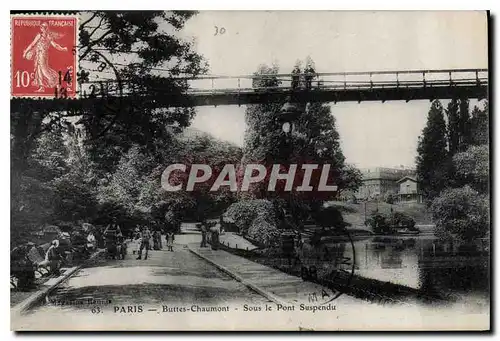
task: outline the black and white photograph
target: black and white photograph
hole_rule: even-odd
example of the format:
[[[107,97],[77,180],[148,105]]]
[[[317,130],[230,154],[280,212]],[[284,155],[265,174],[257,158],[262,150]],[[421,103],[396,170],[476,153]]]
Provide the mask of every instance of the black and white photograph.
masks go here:
[[[152,11],[10,11],[10,328],[15,331],[489,331],[491,327],[491,142],[489,44],[490,14],[486,11],[259,11],[159,10]]]

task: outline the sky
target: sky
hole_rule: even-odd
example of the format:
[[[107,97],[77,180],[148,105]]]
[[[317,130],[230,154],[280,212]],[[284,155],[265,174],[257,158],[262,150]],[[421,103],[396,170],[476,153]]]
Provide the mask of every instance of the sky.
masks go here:
[[[281,72],[287,73],[291,71],[296,60],[309,56],[314,60],[317,72],[326,72],[470,68],[488,68],[486,12],[393,12],[275,11],[243,11],[239,12],[217,11],[202,12],[189,20],[180,35],[194,40],[197,51],[208,61],[210,74],[223,75],[240,75],[253,73],[261,63],[278,63]],[[347,161],[361,168],[405,166],[414,167],[418,137],[426,123],[429,101],[394,101],[385,103],[371,102],[330,104],[341,139],[341,146]],[[244,106],[220,106],[216,107],[198,107],[192,126],[212,134],[216,137],[242,145],[245,131]]]

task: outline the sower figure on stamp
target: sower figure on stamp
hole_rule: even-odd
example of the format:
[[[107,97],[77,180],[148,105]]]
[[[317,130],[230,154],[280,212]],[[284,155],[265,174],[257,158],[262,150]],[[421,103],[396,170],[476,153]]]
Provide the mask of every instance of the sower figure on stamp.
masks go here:
[[[29,60],[34,59],[34,69],[35,81],[39,89],[35,92],[43,92],[46,87],[53,88],[57,85],[58,79],[58,73],[49,66],[48,61],[48,54],[50,46],[52,46],[60,51],[68,51],[67,47],[62,47],[54,41],[62,36],[61,35],[48,29],[47,23],[42,23],[40,26],[40,33],[37,34],[33,40],[23,52],[23,57]]]
[[[148,251],[150,247],[151,232],[147,226],[144,226],[141,235],[141,242],[139,252],[139,256],[138,254],[137,260],[140,260],[142,256],[142,250],[145,249],[145,255],[144,259],[147,260],[148,256]]]

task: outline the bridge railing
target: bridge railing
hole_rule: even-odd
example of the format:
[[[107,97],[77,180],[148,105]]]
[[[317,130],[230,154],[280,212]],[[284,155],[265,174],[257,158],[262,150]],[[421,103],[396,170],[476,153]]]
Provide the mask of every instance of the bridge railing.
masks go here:
[[[233,76],[211,75],[204,75],[196,77],[178,77],[172,79],[182,82],[186,82],[189,86],[188,94],[204,94],[264,92],[278,92],[307,89],[316,90],[356,90],[395,88],[449,87],[472,86],[483,86],[488,84],[488,69],[448,69],[446,70],[419,70],[397,71],[354,72],[336,73],[296,74],[249,75]],[[93,90],[90,87],[107,89],[106,93],[118,92],[117,82],[91,82],[84,85],[82,89],[89,93]],[[277,80],[278,85],[271,87],[255,87],[256,81],[269,78]],[[132,92],[133,84],[127,84],[125,79],[122,84],[124,93]],[[100,83],[97,87],[95,83]]]
[[[432,70],[398,71],[360,72],[334,73],[318,73],[313,75],[303,74],[298,75],[286,74],[266,75],[222,76],[208,75],[189,80],[190,92],[194,93],[243,92],[250,92],[262,90],[270,91],[275,90],[292,90],[293,77],[299,78],[299,85],[297,89],[310,87],[312,89],[330,89],[335,90],[346,89],[356,89],[400,87],[467,86],[476,85],[480,86],[488,83],[488,69],[464,69],[462,70]],[[277,79],[279,86],[261,88],[253,86],[254,81],[271,77]],[[306,79],[310,76],[309,85]]]

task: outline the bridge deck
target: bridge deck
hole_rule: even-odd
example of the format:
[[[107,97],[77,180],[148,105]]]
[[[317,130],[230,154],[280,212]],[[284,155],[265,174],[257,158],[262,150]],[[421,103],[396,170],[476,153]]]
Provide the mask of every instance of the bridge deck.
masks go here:
[[[174,107],[232,105],[242,105],[275,102],[283,102],[292,95],[296,101],[319,102],[338,102],[387,101],[402,100],[406,101],[460,98],[461,97],[482,99],[487,97],[488,89],[488,69],[463,69],[461,70],[434,70],[328,73],[309,75],[269,75],[225,76],[202,76],[194,78],[164,78],[147,94],[138,93],[132,90],[133,85],[123,81],[119,90],[116,82],[89,82],[82,86],[81,93],[90,93],[89,86],[108,89],[104,95],[97,93],[96,97],[81,96],[80,100],[55,100],[13,99],[10,104],[15,111],[27,103],[39,105],[48,110],[75,109],[83,107],[91,107],[102,102],[120,107],[130,105],[140,100],[153,108],[165,106]],[[186,82],[190,89],[185,93],[171,94],[172,82]],[[266,80],[275,86],[256,87],[260,80]]]

